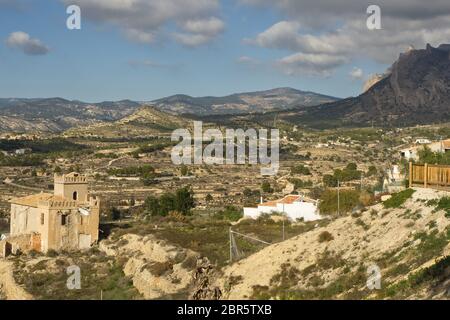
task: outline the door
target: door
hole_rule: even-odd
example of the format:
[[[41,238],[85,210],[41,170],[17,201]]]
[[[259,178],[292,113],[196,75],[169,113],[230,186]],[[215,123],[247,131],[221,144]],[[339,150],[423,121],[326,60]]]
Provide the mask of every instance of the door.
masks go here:
[[[79,249],[86,249],[90,248],[91,244],[91,235],[83,234],[79,234]]]

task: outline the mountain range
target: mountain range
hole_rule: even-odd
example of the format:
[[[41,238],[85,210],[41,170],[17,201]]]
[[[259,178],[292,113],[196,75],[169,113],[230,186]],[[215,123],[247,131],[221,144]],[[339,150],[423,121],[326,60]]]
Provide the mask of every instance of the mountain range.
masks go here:
[[[236,94],[223,97],[193,97],[185,95],[176,95],[152,101],[141,102],[128,100],[116,101],[108,101],[97,103],[88,103],[76,100],[72,101],[60,98],[52,98],[30,99],[18,98],[0,99],[0,132],[61,132],[74,127],[82,127],[105,122],[113,122],[131,115],[144,105],[151,106],[157,110],[174,115],[188,114],[192,116],[218,115],[248,113],[257,113],[276,110],[284,110],[299,106],[307,107],[326,102],[336,101],[336,98],[310,92],[302,91],[290,88],[280,88],[271,90]]]
[[[307,91],[303,91],[291,88],[277,88],[272,90],[241,93],[234,94],[222,97],[199,97],[197,98],[186,95],[176,95],[150,102],[148,104],[153,106],[159,110],[179,115],[182,114],[189,114],[198,116],[213,115],[256,113],[261,113],[278,110],[286,110],[299,107],[309,107],[339,100],[339,98],[329,96]]]

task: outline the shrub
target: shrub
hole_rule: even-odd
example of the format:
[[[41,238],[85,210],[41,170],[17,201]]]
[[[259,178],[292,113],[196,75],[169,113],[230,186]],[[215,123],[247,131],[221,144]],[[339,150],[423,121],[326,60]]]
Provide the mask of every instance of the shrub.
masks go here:
[[[46,256],[49,257],[54,257],[58,256],[58,252],[52,249],[51,249],[47,251]]]
[[[437,207],[435,207],[439,210],[444,210],[446,214],[444,215],[448,218],[450,218],[450,197],[442,197],[437,204]]]
[[[167,217],[171,220],[175,221],[176,222],[186,222],[186,216],[181,213],[177,211],[170,211]]]
[[[323,232],[319,234],[318,240],[320,243],[332,241],[334,238],[332,234],[327,231],[323,231]]]
[[[368,172],[365,174],[369,177],[377,174],[377,170],[375,166],[371,165],[373,166],[371,166],[368,168]]]
[[[270,183],[266,181],[264,181],[261,186],[261,190],[265,193],[271,193],[273,192],[273,188],[272,188]]]
[[[393,194],[392,193],[392,197],[384,202],[383,201],[383,206],[386,208],[398,208],[406,202],[412,195],[415,191],[416,190],[410,189],[406,189],[406,190]]]
[[[360,199],[360,192],[353,190],[342,190],[339,194],[339,213],[345,213],[350,212],[356,207],[361,206]],[[320,199],[319,208],[320,212],[324,214],[332,214],[338,212],[338,196],[337,191],[331,190],[326,190],[322,195]]]
[[[215,217],[220,220],[237,221],[243,217],[243,212],[237,208],[233,206],[228,206],[225,208],[226,209],[215,214]]]
[[[167,216],[171,211],[178,211],[184,215],[188,215],[191,209],[195,207],[194,195],[192,189],[189,187],[179,188],[175,193],[164,193],[161,197],[157,198],[153,196],[150,196],[146,198],[144,206],[148,213],[154,216],[159,215],[163,216]]]
[[[309,169],[303,165],[298,165],[292,168],[291,169],[291,174],[311,175],[311,173]]]

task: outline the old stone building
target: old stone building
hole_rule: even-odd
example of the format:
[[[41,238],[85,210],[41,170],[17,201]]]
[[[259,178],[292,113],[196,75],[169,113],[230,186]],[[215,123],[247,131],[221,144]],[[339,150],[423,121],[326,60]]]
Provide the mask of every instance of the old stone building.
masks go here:
[[[16,248],[23,251],[32,250],[46,252],[51,249],[56,250],[63,250],[86,249],[98,240],[100,201],[97,197],[90,196],[88,192],[88,185],[86,177],[77,173],[72,173],[64,175],[54,175],[54,194],[42,193],[11,200],[11,213],[10,236],[6,239],[13,252]]]

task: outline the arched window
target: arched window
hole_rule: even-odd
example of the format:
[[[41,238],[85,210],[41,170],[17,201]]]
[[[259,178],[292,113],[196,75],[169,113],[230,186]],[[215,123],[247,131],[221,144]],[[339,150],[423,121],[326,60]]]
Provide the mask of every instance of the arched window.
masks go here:
[[[73,200],[77,200],[78,196],[77,192],[75,190],[73,193]]]

